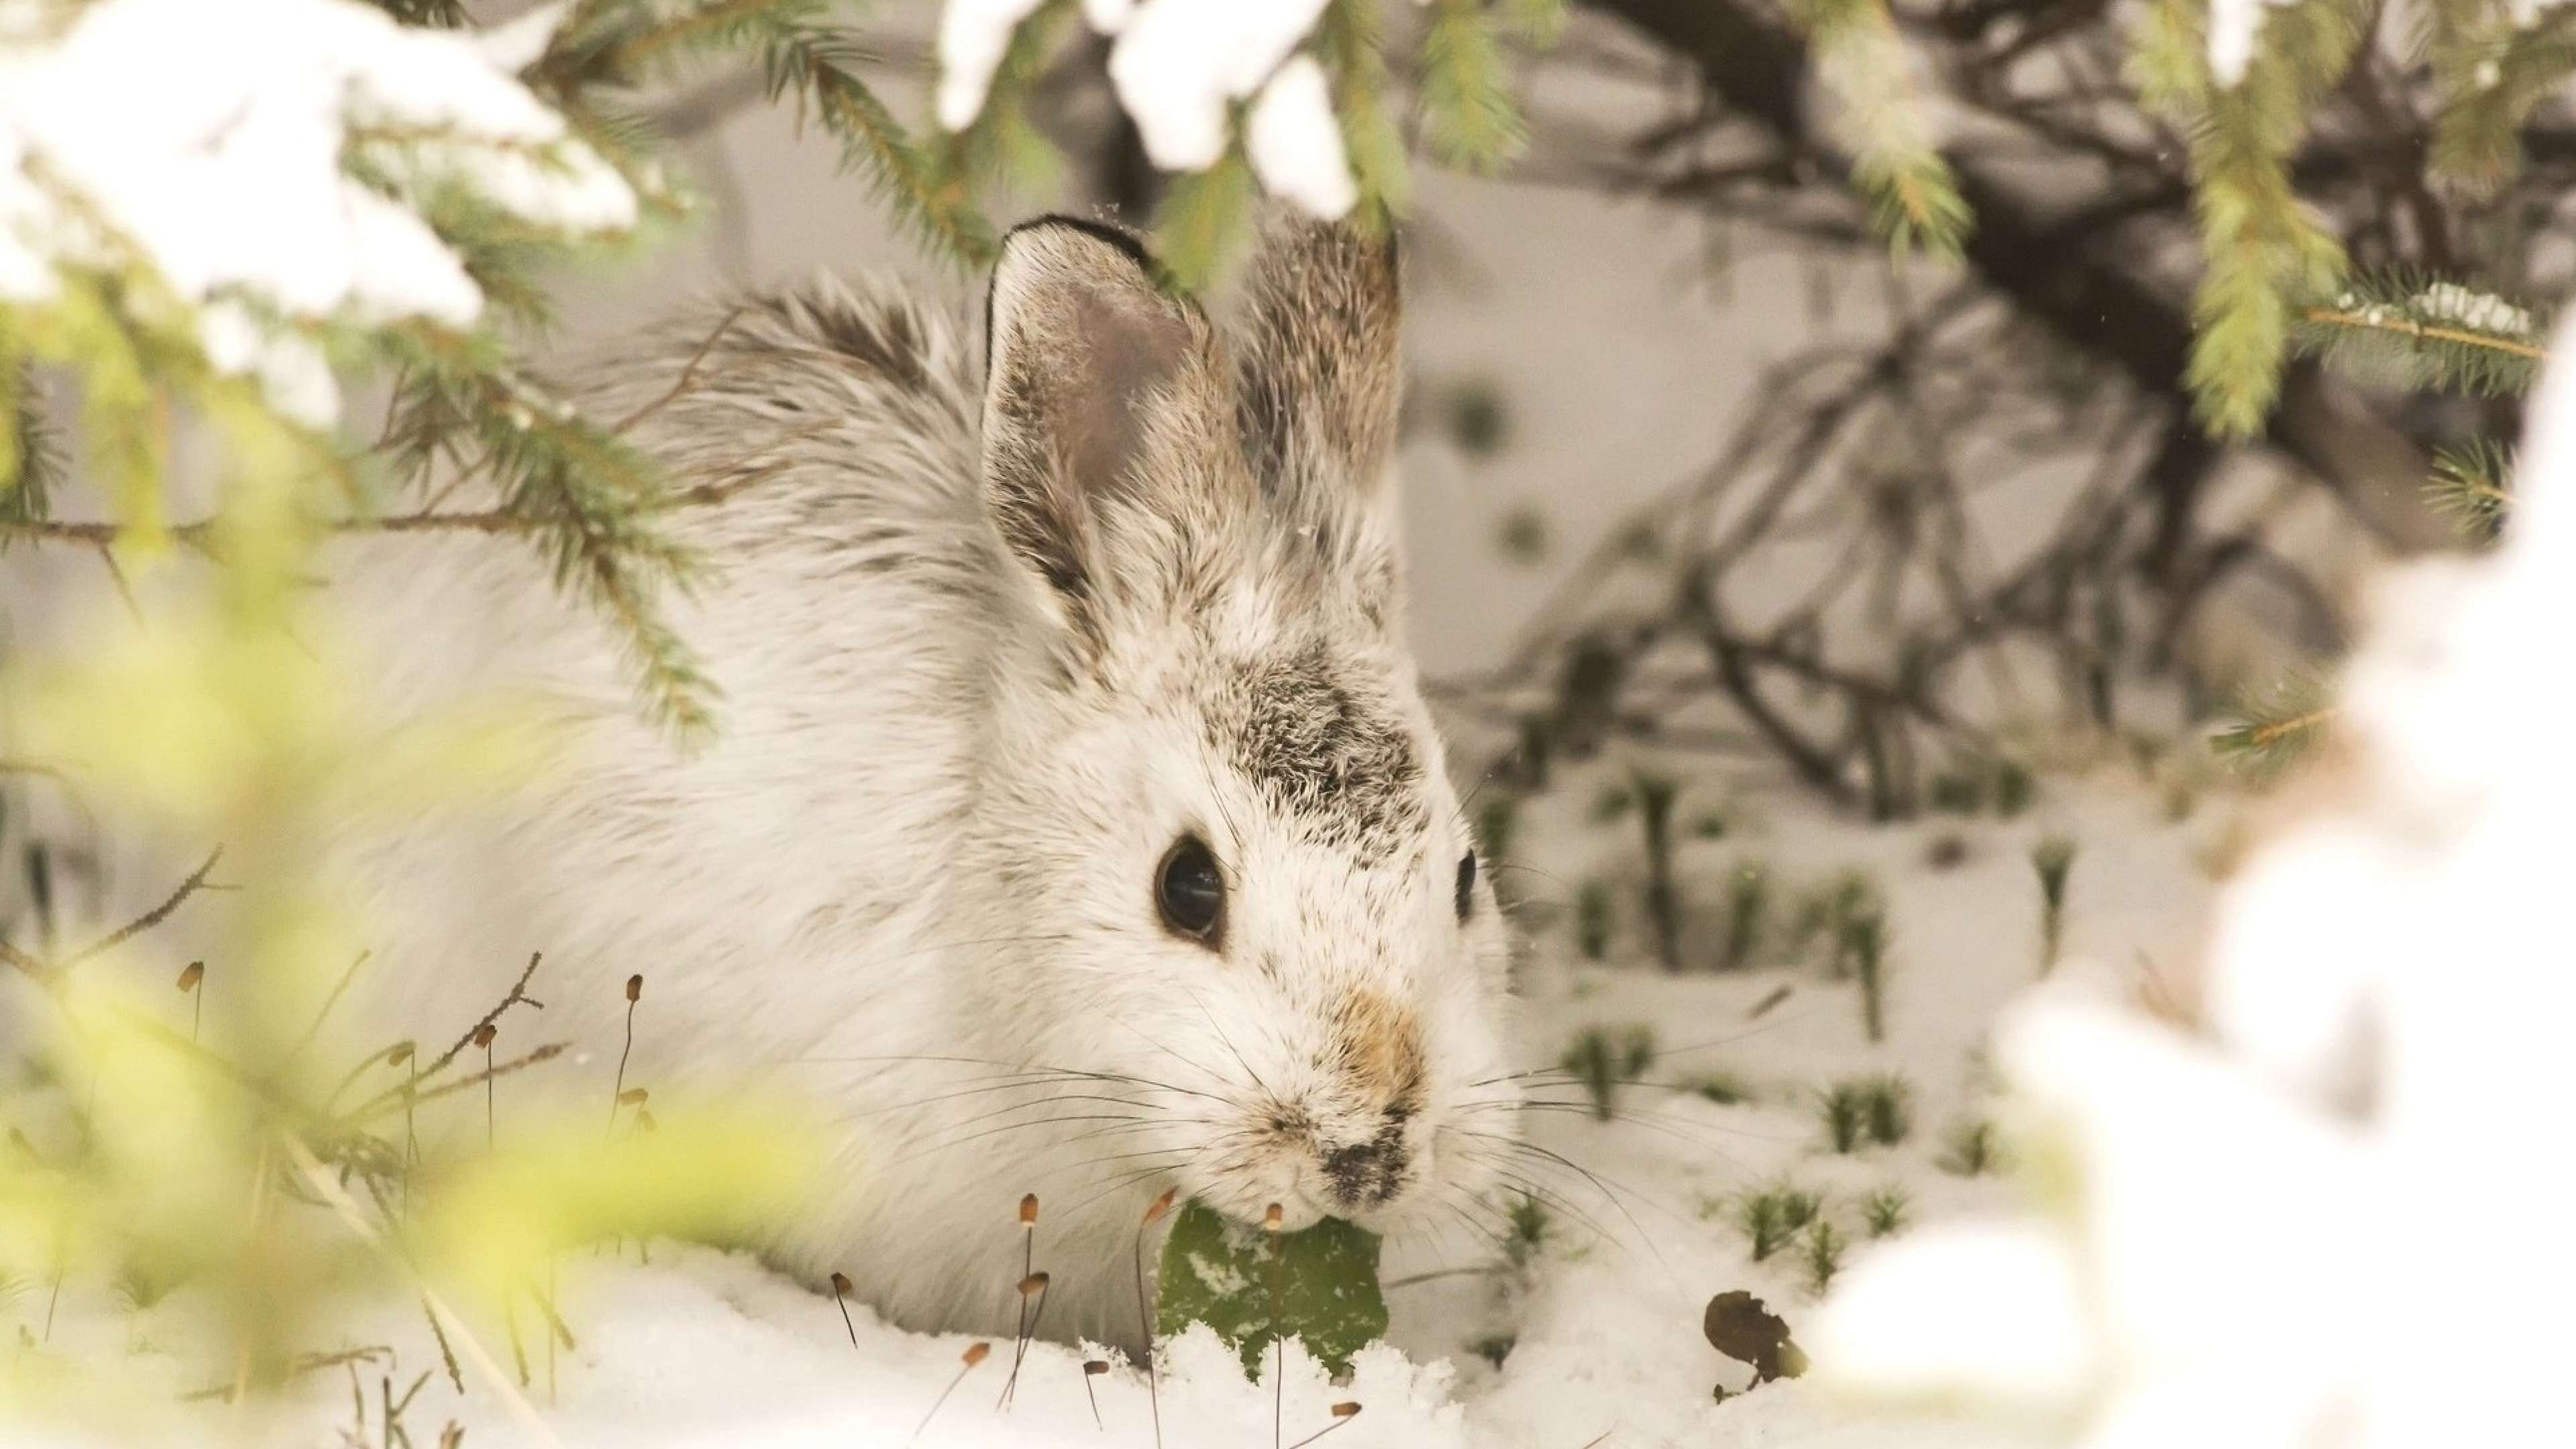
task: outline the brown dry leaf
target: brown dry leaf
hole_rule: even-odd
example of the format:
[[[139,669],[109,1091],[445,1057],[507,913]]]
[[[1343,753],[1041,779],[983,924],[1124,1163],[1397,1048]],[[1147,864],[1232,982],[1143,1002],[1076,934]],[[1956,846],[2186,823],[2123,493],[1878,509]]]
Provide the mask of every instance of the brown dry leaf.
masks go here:
[[[1704,1334],[1719,1352],[1754,1367],[1756,1384],[1803,1374],[1807,1365],[1805,1356],[1789,1338],[1789,1326],[1751,1294],[1739,1289],[1719,1294],[1710,1301],[1704,1317]]]

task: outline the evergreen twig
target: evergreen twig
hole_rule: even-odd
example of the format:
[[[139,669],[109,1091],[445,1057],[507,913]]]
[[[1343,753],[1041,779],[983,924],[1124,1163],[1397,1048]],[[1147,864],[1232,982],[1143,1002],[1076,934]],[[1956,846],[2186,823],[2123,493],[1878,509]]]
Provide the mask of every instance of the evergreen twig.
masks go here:
[[[2526,306],[2454,283],[2403,273],[2353,277],[2331,302],[2304,307],[2294,338],[2296,345],[2366,384],[2486,396],[2522,394],[2535,380],[2549,323]]]
[[[2436,449],[2426,487],[2434,506],[2450,518],[2462,537],[2477,542],[2491,541],[2501,532],[2513,501],[2510,481],[2515,461],[2514,448],[2486,439],[2474,439],[2463,445]]]
[[[1931,124],[1909,66],[1908,53],[1887,0],[1787,0],[1786,11],[1810,38],[1818,78],[1838,106],[1840,139],[1852,154],[1852,180],[1871,202],[1873,226],[1897,251],[1914,250],[1945,260],[1958,260],[1973,219],[1953,171],[1934,143]]]
[[[2302,671],[2286,677],[2268,691],[2246,693],[2236,705],[2234,722],[2210,737],[2213,751],[2240,769],[2258,777],[2276,774],[2304,757],[2324,740],[2339,714],[2330,681],[2319,673]]]

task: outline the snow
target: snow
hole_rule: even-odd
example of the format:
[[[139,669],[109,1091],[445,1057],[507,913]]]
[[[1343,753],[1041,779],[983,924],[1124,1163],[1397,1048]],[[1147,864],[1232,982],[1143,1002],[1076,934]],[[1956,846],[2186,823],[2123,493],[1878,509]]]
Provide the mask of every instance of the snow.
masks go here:
[[[1253,107],[1246,130],[1247,153],[1256,175],[1266,189],[1318,217],[1338,217],[1355,205],[1357,194],[1322,68],[1310,58],[1298,55],[1282,66]]]
[[[1254,101],[1245,140],[1262,185],[1319,217],[1339,216],[1357,199],[1322,69],[1310,57],[1291,57],[1324,12],[1323,0],[1085,0],[1084,17],[1096,32],[1115,36],[1107,68],[1120,104],[1136,123],[1145,154],[1161,170],[1180,172],[1205,170],[1225,154],[1231,109],[1237,102]],[[949,131],[963,130],[979,115],[1016,26],[1037,8],[1034,0],[947,0],[939,26],[938,120]]]
[[[200,342],[220,370],[258,376],[281,412],[320,427],[337,414],[337,390],[300,323],[418,318],[463,328],[479,317],[483,298],[459,259],[418,209],[433,187],[460,183],[521,220],[570,233],[612,232],[634,224],[637,201],[622,178],[509,72],[542,50],[560,10],[543,9],[485,36],[405,28],[357,0],[98,0],[59,24],[42,0],[0,0],[0,298],[37,302],[54,294],[56,265],[109,265],[128,253],[152,267],[180,301],[200,307]],[[357,181],[342,166],[354,152],[390,179],[391,197]]]
[[[2100,1368],[2083,1333],[2085,1288],[2072,1250],[2037,1224],[2008,1220],[1929,1227],[1915,1240],[1914,1251],[1876,1255],[1855,1265],[1835,1292],[1835,1309],[1805,1341],[1827,1376],[1860,1375],[1852,1389],[1934,1402],[1950,1397],[2039,1418],[2078,1395]]]
[[[2458,323],[2478,330],[2527,336],[2533,331],[2533,320],[2529,311],[2490,294],[2478,292],[2457,283],[2441,282],[2429,287],[2415,299],[2415,307],[2430,318]]]
[[[1146,154],[1159,168],[1181,171],[1204,169],[1223,153],[1228,103],[1250,97],[1278,68],[1321,15],[1325,0],[1147,0],[1123,26],[1108,67],[1122,105],[1136,122]]]
[[[2489,560],[2418,564],[2382,586],[2374,631],[2349,670],[2345,708],[2360,762],[2333,802],[2265,849],[2226,900],[2211,959],[2208,1037],[2193,1039],[2096,1000],[2055,992],[2014,1011],[1999,1060],[2067,1177],[2057,1220],[2024,1229],[2014,1251],[2032,1262],[2057,1251],[2086,1288],[2081,1312],[2041,1272],[1989,1280],[2028,1319],[2085,1344],[2104,1370],[2055,1406],[2088,1422],[2083,1444],[2217,1443],[2274,1449],[2321,1442],[2382,1446],[2541,1441],[2568,1418],[2556,1375],[2576,1346],[2564,1308],[2576,1286],[2576,1246],[2560,1231],[2519,1234],[2503,1260],[2477,1247],[2489,1226],[2564,1193],[2563,1031],[2576,999],[2562,917],[2566,822],[2576,810],[2576,769],[2559,726],[2576,672],[2559,635],[2576,599],[2576,367],[2551,366],[2535,402],[2512,531]],[[1818,1360],[1836,1377],[1906,1395],[1935,1387],[1901,1335],[1951,1305],[1958,1282],[1992,1263],[1959,1240],[1926,1236],[1897,1250],[1831,1308]],[[2050,1379],[2026,1343],[1999,1337],[1942,1376],[1953,1393]]]
[[[2287,4],[2291,0],[2211,0],[2208,22],[2208,53],[2215,77],[2223,87],[2238,84],[2251,61],[2267,6]]]
[[[941,15],[936,46],[941,70],[936,97],[937,116],[941,126],[952,132],[964,130],[980,113],[1016,26],[1037,8],[1041,0],[948,0]]]

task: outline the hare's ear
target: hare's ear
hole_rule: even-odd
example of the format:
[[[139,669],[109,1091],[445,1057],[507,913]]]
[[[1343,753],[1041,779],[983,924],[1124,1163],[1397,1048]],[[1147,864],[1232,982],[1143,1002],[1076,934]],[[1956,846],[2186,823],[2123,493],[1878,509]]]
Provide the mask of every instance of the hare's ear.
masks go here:
[[[1400,395],[1398,262],[1392,237],[1368,237],[1351,225],[1284,216],[1271,224],[1250,269],[1237,389],[1240,433],[1255,476],[1281,516],[1316,542],[1327,561],[1352,579],[1373,608],[1392,610],[1400,593],[1397,503],[1391,471]]]
[[[1051,587],[1068,619],[1088,627],[1113,571],[1113,551],[1132,548],[1120,515],[1140,512],[1174,524],[1186,514],[1192,491],[1212,489],[1222,480],[1207,460],[1212,450],[1231,447],[1231,398],[1210,328],[1196,307],[1164,294],[1149,258],[1131,238],[1108,227],[1050,217],[1016,228],[1003,239],[991,286],[987,319],[989,371],[983,411],[983,481],[991,514],[1011,551]]]

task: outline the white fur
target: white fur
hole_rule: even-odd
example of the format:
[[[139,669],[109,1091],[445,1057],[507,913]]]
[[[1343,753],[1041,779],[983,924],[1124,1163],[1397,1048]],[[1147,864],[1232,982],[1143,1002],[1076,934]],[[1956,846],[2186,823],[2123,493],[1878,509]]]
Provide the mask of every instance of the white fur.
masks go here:
[[[1413,1169],[1402,1194],[1361,1221],[1397,1234],[1443,1220],[1492,1182],[1477,1134],[1510,1132],[1501,1050],[1503,931],[1486,888],[1463,924],[1453,910],[1454,867],[1469,838],[1395,625],[1275,519],[1214,539],[1165,522],[1159,541],[1216,574],[1212,608],[1159,606],[1129,578],[1098,654],[1070,666],[1061,611],[995,532],[980,485],[981,363],[949,318],[882,290],[854,298],[831,284],[733,315],[687,389],[636,430],[687,485],[765,476],[680,525],[715,573],[673,616],[722,691],[720,739],[691,756],[636,718],[613,636],[520,549],[482,537],[375,538],[338,560],[341,607],[385,661],[385,707],[406,708],[463,689],[540,689],[579,730],[575,760],[549,787],[499,814],[455,812],[349,856],[372,912],[387,1009],[404,1032],[440,1040],[496,998],[535,949],[544,1013],[504,1024],[515,1041],[569,1040],[591,1057],[564,1074],[604,1099],[632,971],[647,978],[630,1081],[665,1101],[699,1082],[771,1077],[823,1104],[838,1132],[827,1190],[776,1247],[779,1259],[817,1282],[836,1269],[905,1325],[1006,1332],[1015,1315],[1021,1194],[1041,1194],[1040,1262],[1054,1273],[1047,1332],[1132,1343],[1137,1319],[1128,1256],[1141,1209],[1169,1184],[1253,1222],[1275,1201],[1295,1227],[1332,1208],[1315,1152],[1266,1132],[1278,1107],[1304,1113],[1316,1145],[1366,1135],[1383,1104],[1336,1062],[1335,1013],[1362,991],[1417,1014],[1430,1080],[1404,1133]],[[1374,865],[1321,843],[1270,804],[1207,727],[1228,666],[1313,638],[1392,708],[1424,764],[1429,821],[1421,836]],[[1202,831],[1231,884],[1223,955],[1161,928],[1151,877],[1177,833]],[[591,405],[616,418],[665,393],[712,323],[676,330]],[[817,340],[817,317],[873,318],[923,370],[913,387]]]

